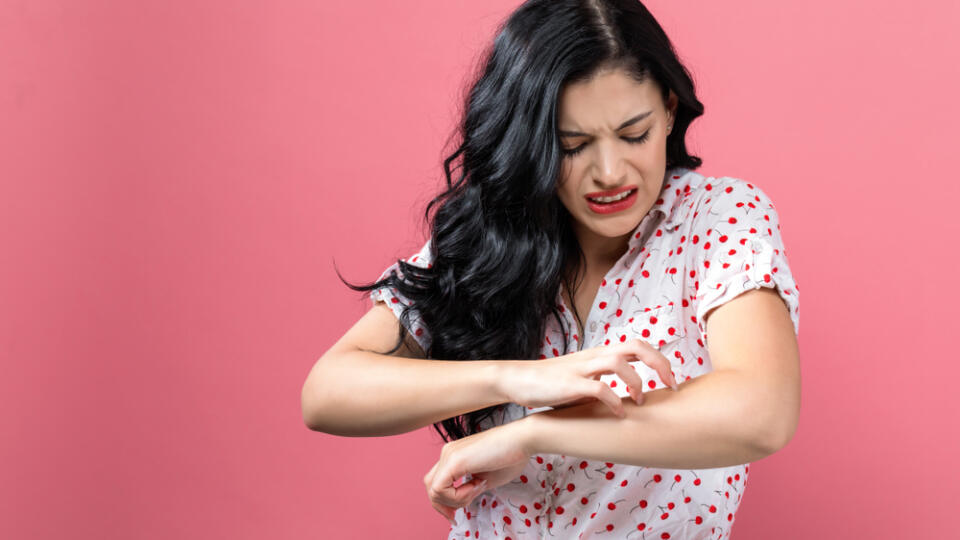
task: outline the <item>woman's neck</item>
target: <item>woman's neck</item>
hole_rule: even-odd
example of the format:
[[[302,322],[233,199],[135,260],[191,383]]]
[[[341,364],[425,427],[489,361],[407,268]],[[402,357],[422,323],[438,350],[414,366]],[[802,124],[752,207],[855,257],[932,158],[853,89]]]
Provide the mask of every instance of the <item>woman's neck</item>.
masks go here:
[[[598,274],[602,276],[625,254],[629,246],[629,240],[632,232],[622,236],[613,238],[600,236],[590,231],[585,230],[581,227],[575,227],[575,232],[582,252],[586,261],[586,271],[588,275]]]

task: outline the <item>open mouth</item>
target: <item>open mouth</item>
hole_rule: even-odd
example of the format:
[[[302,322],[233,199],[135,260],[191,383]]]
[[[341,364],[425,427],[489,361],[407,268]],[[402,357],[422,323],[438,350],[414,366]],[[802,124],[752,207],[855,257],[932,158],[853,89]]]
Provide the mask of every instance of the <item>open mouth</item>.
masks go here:
[[[633,188],[614,196],[593,198],[591,197],[585,197],[589,209],[596,214],[615,214],[626,210],[632,207],[638,198],[638,188]]]
[[[592,198],[588,197],[587,199],[592,202],[598,204],[611,204],[625,199],[631,195],[636,192],[636,188],[626,191],[615,196],[609,197]]]

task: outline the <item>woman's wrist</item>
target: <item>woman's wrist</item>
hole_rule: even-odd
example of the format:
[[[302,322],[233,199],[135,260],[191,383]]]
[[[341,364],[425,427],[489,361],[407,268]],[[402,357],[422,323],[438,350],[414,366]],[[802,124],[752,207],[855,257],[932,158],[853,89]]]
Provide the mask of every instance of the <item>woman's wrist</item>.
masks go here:
[[[540,424],[543,419],[541,413],[534,413],[504,425],[504,427],[510,427],[514,432],[513,437],[517,442],[518,446],[529,456],[540,453],[539,444]]]
[[[547,453],[561,453],[556,442],[552,437],[558,437],[558,428],[564,425],[566,419],[578,420],[586,418],[591,418],[611,420],[615,422],[621,419],[612,414],[606,404],[598,400],[594,400],[577,405],[568,407],[554,408],[531,414],[507,425],[517,424],[515,428],[518,443],[529,455]],[[632,401],[627,398],[622,401]]]
[[[498,403],[508,403],[512,401],[509,390],[509,383],[514,377],[513,372],[515,361],[511,360],[490,360],[483,362],[488,362],[490,368],[487,383],[490,392],[497,397]]]

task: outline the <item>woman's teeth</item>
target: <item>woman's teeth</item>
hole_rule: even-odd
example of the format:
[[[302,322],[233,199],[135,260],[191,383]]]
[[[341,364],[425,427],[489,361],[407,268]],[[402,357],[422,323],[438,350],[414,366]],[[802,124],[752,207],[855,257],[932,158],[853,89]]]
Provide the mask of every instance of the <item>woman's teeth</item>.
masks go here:
[[[617,201],[623,199],[632,194],[634,190],[630,190],[620,194],[616,196],[611,197],[593,198],[587,198],[593,202],[602,203],[608,203]]]

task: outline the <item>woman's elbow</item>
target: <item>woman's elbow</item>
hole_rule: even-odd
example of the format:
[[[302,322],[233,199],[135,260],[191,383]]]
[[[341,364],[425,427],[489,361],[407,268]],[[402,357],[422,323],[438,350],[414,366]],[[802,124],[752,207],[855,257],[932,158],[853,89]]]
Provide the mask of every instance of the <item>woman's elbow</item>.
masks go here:
[[[784,420],[778,423],[778,429],[774,430],[774,434],[770,439],[769,446],[770,444],[771,454],[777,452],[784,448],[792,439],[796,431],[797,425],[796,420]]]
[[[795,410],[788,413],[781,413],[776,415],[764,424],[761,434],[758,438],[761,446],[767,454],[773,454],[783,449],[792,439],[796,431],[798,422],[798,415]]]
[[[301,396],[301,409],[303,421],[307,428],[311,430],[316,430],[316,424],[313,415],[313,411],[311,403],[310,391],[308,383],[306,381],[302,387]]]
[[[309,377],[303,384],[301,392],[301,409],[303,422],[307,428],[313,431],[324,431],[324,424],[322,421],[322,412],[325,408],[320,399],[320,393]]]

